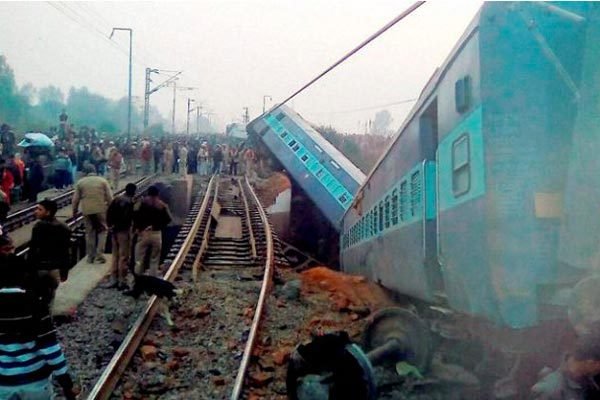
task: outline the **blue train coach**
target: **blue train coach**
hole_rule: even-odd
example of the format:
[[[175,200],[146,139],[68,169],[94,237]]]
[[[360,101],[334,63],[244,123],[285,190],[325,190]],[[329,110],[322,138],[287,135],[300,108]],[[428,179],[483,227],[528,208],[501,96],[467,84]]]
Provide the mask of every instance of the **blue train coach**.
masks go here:
[[[441,67],[436,70],[402,127],[361,188],[342,221],[341,262],[344,271],[364,274],[392,290],[430,302],[442,302],[457,310],[508,328],[530,328],[566,316],[565,293],[600,266],[600,86],[600,3],[486,2]]]
[[[338,150],[317,132],[296,112],[285,105],[279,105],[248,124],[247,128],[248,132],[259,136],[263,142],[278,159],[294,180],[306,193],[325,216],[334,228],[338,231],[341,218],[352,202],[356,192],[365,179],[365,175]]]

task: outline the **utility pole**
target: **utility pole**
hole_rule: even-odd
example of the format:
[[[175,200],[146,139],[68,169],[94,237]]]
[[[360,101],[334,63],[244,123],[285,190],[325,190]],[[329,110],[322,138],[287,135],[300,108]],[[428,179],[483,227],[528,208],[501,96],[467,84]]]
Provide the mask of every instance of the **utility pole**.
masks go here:
[[[266,101],[267,97],[270,101],[272,101],[272,97],[269,95],[264,95],[263,98],[263,115],[266,111]]]
[[[129,71],[128,94],[128,124],[127,137],[129,142],[131,135],[131,122],[132,100],[132,40],[133,32],[131,28],[118,28],[113,27],[109,40],[113,38],[114,32],[118,30],[125,31],[129,31]]]
[[[201,105],[196,107],[196,132],[199,136],[200,132],[200,128],[199,130],[200,124],[200,118],[202,106]]]
[[[173,87],[173,99],[172,120],[172,134],[175,134],[175,125],[176,105],[176,98],[177,90],[194,90],[197,88],[191,87],[178,87],[176,83],[178,79],[179,78],[174,78],[168,85]]]
[[[246,124],[250,123],[249,122],[249,111],[248,107],[243,107],[244,112],[245,111],[242,117],[243,117],[243,122]]]
[[[144,129],[148,128],[149,118],[149,105],[150,95],[154,93],[164,87],[168,86],[172,81],[176,80],[178,76],[183,72],[181,71],[172,71],[162,70],[156,69],[146,68],[145,91],[144,114]],[[167,72],[171,73],[174,72],[175,74],[171,76],[153,89],[150,89],[150,84],[152,81],[150,74],[155,73],[159,74],[162,72]]]
[[[186,134],[189,135],[189,130],[190,114],[192,110],[190,108],[191,103],[194,102],[195,102],[195,100],[188,97],[187,102],[187,115],[186,130]]]

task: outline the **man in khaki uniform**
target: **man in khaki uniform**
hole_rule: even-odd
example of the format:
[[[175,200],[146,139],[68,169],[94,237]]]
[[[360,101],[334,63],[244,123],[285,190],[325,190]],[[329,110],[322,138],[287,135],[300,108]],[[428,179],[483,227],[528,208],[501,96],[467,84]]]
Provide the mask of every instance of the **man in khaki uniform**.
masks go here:
[[[84,217],[84,221],[86,234],[87,260],[90,263],[94,262],[105,263],[106,260],[103,254],[106,244],[107,231],[106,218],[106,213],[108,206],[112,200],[112,193],[108,181],[104,178],[96,175],[94,166],[90,165],[85,165],[84,170],[86,176],[82,178],[76,183],[74,192],[72,208],[74,218],[81,203],[81,211]]]

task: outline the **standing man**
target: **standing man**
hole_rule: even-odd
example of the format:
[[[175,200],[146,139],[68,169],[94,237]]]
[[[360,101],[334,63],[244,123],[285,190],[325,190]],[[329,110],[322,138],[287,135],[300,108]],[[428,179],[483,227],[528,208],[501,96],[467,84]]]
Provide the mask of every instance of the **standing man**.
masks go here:
[[[9,125],[3,123],[0,129],[0,144],[2,144],[2,151],[1,155],[6,156],[13,153],[14,151],[15,140],[15,136],[11,129]]]
[[[45,199],[38,203],[35,212],[35,216],[38,221],[33,227],[28,256],[28,263],[37,271],[38,277],[48,283],[47,292],[49,296],[50,305],[54,298],[55,292],[59,284],[67,279],[70,265],[69,254],[71,231],[67,225],[57,220],[55,216],[57,209],[57,204],[55,200]]]
[[[62,189],[69,185],[72,172],[72,161],[68,156],[65,148],[60,148],[58,156],[54,162],[55,178],[55,185],[57,189]]]
[[[135,274],[142,274],[145,269],[149,267],[151,275],[157,276],[162,244],[161,232],[171,221],[171,216],[167,205],[158,197],[159,191],[156,186],[150,186],[146,195],[134,213],[134,228],[138,235],[138,239],[135,250]],[[150,253],[149,265],[146,260],[147,253]]]
[[[108,208],[107,215],[107,224],[112,233],[112,257],[111,280],[106,288],[116,288],[119,290],[124,290],[128,289],[126,282],[127,269],[131,244],[131,235],[134,207],[134,198],[137,188],[135,184],[130,183],[125,186],[125,193],[114,198]]]
[[[179,171],[181,175],[186,176],[188,171],[188,150],[185,143],[182,143],[180,147],[179,148]]]
[[[108,165],[110,169],[110,175],[109,175],[113,191],[114,190],[118,190],[120,175],[120,170],[122,165],[123,159],[122,155],[116,147],[113,147],[110,152],[108,159]]]
[[[108,206],[112,200],[112,193],[109,184],[105,178],[96,175],[95,168],[89,164],[84,167],[85,177],[81,178],[75,185],[72,207],[74,217],[76,216],[80,203],[85,225],[86,236],[87,258],[88,263],[98,262],[105,264],[106,260],[103,254],[106,244],[107,227],[106,224],[106,213]]]
[[[219,144],[215,148],[212,158],[213,158],[213,163],[212,174],[220,173],[221,167],[221,163],[223,160],[223,153]]]
[[[73,382],[68,372],[67,362],[56,336],[56,331],[44,300],[40,300],[38,282],[32,270],[28,268],[24,261],[14,254],[14,247],[9,237],[0,233],[0,273],[2,277],[0,284],[0,399],[54,399],[51,377],[53,374],[61,387],[67,400],[76,399],[79,389],[74,387]]]

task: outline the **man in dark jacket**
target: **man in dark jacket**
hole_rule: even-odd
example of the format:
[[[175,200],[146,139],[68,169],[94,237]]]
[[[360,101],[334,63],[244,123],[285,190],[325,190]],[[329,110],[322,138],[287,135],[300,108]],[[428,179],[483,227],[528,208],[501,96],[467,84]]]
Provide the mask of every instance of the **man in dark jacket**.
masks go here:
[[[146,195],[134,212],[134,228],[138,235],[138,239],[135,250],[135,274],[141,274],[149,266],[151,275],[157,276],[162,244],[161,232],[172,220],[168,207],[163,201],[159,199],[159,189],[155,186],[151,186],[148,190]],[[148,251],[150,255],[149,265],[145,262]]]
[[[107,211],[107,225],[111,231],[112,243],[112,258],[111,279],[106,288],[117,288],[120,290],[128,289],[126,282],[127,269],[131,244],[131,235],[134,207],[134,198],[137,188],[135,184],[130,183],[125,186],[125,193],[113,199]]]
[[[50,302],[52,302],[56,289],[60,282],[64,282],[67,278],[70,267],[70,259],[69,255],[71,231],[67,225],[57,220],[55,216],[57,209],[57,204],[55,200],[46,199],[38,203],[35,212],[35,216],[38,221],[33,228],[30,243],[29,257],[28,261],[31,266],[37,270],[40,278],[48,278],[50,298]]]

